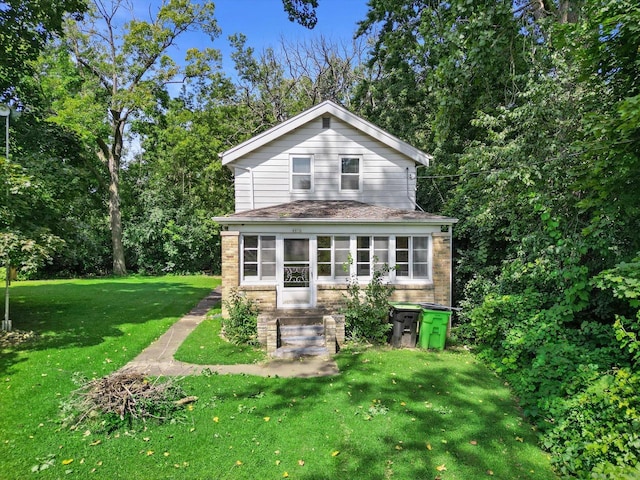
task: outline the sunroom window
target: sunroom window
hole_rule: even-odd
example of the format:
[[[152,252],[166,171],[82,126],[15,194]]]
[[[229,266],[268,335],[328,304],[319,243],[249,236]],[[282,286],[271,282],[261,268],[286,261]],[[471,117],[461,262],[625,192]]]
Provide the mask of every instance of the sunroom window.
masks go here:
[[[415,236],[413,237],[403,236],[396,237],[395,260],[395,274],[397,278],[430,279],[429,272],[430,244],[428,236]]]
[[[334,237],[328,236],[317,236],[317,269],[319,278],[328,278],[345,277],[349,275],[348,266],[350,247],[350,236],[338,236]]]
[[[246,235],[243,238],[243,260],[242,271],[244,280],[275,280],[276,274],[276,240],[275,236],[268,236]]]

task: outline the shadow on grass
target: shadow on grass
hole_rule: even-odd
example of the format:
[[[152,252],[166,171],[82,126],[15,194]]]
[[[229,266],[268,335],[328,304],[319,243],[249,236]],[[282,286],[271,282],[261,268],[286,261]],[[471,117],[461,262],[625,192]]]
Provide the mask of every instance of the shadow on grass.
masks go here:
[[[32,351],[92,346],[102,344],[106,338],[124,336],[123,325],[139,325],[171,317],[178,317],[186,313],[210,292],[210,288],[196,287],[186,284],[157,281],[99,280],[95,281],[82,281],[28,284],[15,284],[11,289],[11,315],[14,329],[32,331],[40,335],[37,339],[5,349],[0,359],[0,374],[8,373],[11,367],[26,358],[20,354]]]
[[[443,462],[443,455],[474,472],[497,472],[493,478],[528,479],[554,478],[552,474],[529,456],[533,450],[539,462],[541,455],[537,449],[535,436],[523,420],[509,392],[494,375],[468,355],[461,355],[459,367],[450,358],[445,362],[440,354],[415,351],[414,361],[405,353],[384,351],[379,362],[359,353],[340,356],[338,360],[341,372],[340,376],[300,380],[283,379],[270,391],[271,407],[277,412],[291,404],[292,398],[298,399],[296,408],[288,410],[288,415],[305,415],[309,410],[321,408],[329,391],[343,393],[349,406],[345,415],[359,415],[375,402],[388,408],[384,421],[393,422],[393,435],[387,435],[384,427],[375,428],[381,417],[371,418],[371,428],[363,427],[364,435],[374,437],[375,448],[370,448],[372,440],[351,438],[336,448],[345,454],[336,459],[333,472],[309,473],[300,477],[311,480],[326,478],[385,478],[381,463],[381,450],[388,459],[388,467],[400,476],[410,473],[411,478],[436,478],[436,467]],[[441,455],[428,455],[426,445],[429,441]],[[517,460],[509,455],[518,449]]]

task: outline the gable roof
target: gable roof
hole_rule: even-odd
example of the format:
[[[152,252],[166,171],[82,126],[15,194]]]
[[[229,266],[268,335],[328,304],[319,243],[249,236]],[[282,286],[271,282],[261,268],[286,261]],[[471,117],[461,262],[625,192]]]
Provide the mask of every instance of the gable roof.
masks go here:
[[[432,156],[414,147],[331,101],[327,100],[283,122],[220,154],[222,165],[227,165],[237,159],[267,144],[309,122],[327,114],[332,115],[364,133],[378,140],[389,147],[403,154],[418,163],[428,166]]]
[[[372,224],[383,223],[449,225],[457,223],[458,219],[417,211],[403,210],[368,204],[356,201],[326,200],[319,201],[307,200],[300,200],[292,202],[233,214],[223,217],[214,217],[214,220],[221,224],[226,225],[252,223],[321,223]]]

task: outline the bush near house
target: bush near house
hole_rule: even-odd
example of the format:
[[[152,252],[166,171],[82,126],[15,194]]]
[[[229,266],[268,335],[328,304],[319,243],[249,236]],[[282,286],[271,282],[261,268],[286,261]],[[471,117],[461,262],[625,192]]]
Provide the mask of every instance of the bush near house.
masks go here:
[[[390,268],[386,265],[384,267],[374,270],[371,281],[363,288],[355,275],[349,278],[347,288],[347,294],[343,296],[345,303],[342,312],[345,316],[345,331],[347,338],[353,341],[364,341],[376,344],[382,344],[387,342],[387,338],[391,325],[388,320],[389,310],[389,300],[395,288],[383,281]]]
[[[223,334],[230,342],[237,345],[244,344],[257,344],[257,324],[258,308],[254,301],[244,296],[236,289],[232,289],[228,300],[224,302],[228,312],[228,317],[223,319]]]

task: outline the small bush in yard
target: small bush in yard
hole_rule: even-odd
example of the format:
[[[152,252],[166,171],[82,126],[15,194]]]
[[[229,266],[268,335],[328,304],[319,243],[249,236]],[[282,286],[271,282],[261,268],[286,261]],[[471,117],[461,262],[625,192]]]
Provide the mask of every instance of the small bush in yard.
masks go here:
[[[225,337],[231,342],[238,345],[243,344],[255,344],[257,341],[257,323],[258,309],[254,301],[240,294],[236,289],[231,289],[229,300],[225,301],[225,306],[228,312],[228,318],[223,318],[223,332]]]
[[[374,271],[371,281],[362,289],[356,276],[349,278],[347,289],[347,295],[344,295],[345,305],[342,311],[345,316],[345,322],[346,334],[349,339],[356,341],[366,341],[376,344],[386,344],[388,332],[392,327],[388,320],[389,310],[389,299],[394,290],[392,286],[384,282],[384,278],[389,270],[387,265]]]

